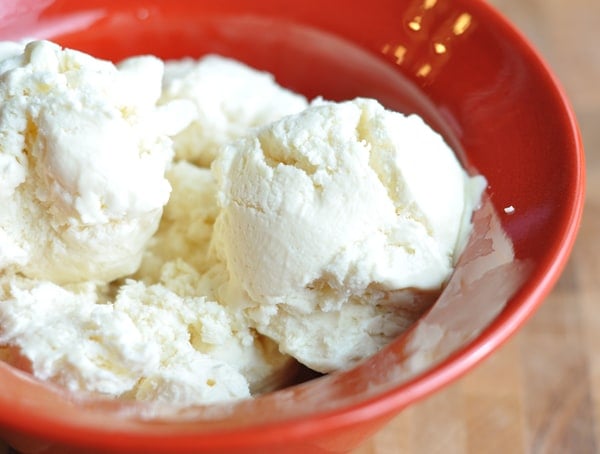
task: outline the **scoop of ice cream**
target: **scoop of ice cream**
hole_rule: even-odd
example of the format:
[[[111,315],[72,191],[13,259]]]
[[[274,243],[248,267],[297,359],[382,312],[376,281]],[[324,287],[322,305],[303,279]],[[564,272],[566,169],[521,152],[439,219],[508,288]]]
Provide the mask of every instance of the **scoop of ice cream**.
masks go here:
[[[193,162],[202,166],[208,166],[215,156],[221,146],[247,133],[249,129],[269,123],[286,115],[299,112],[308,105],[305,98],[279,86],[275,81],[272,74],[251,68],[240,62],[216,55],[208,55],[199,60],[186,59],[166,62],[162,101],[167,102],[177,99],[191,100],[196,106],[196,115],[193,122],[183,131],[174,138],[176,157]]]
[[[65,49],[46,41],[32,41],[22,52],[0,61],[0,134],[3,138],[0,153],[0,270],[11,269],[27,276],[61,282],[76,282],[90,278],[108,281],[134,271],[139,264],[143,247],[156,229],[164,206],[169,197],[170,185],[163,174],[173,155],[171,137],[190,123],[193,107],[190,103],[179,101],[155,107],[161,92],[163,62],[153,57],[140,57],[129,59],[118,66],[77,51]]]
[[[481,177],[469,178],[446,143],[417,116],[406,116],[386,110],[374,100],[357,99],[341,103],[321,103],[260,129],[252,136],[241,139],[223,149],[212,166],[219,188],[219,202],[222,208],[215,225],[213,246],[227,267],[230,280],[221,290],[221,299],[243,307],[256,329],[278,342],[281,349],[312,368],[324,372],[346,367],[374,352],[404,329],[440,290],[452,271],[455,258],[468,231],[469,220],[485,182]]]
[[[56,383],[72,391],[94,392],[110,396],[183,406],[249,397],[251,393],[264,392],[289,383],[297,370],[295,359],[279,352],[277,345],[249,327],[241,314],[203,296],[211,291],[207,288],[214,280],[204,280],[182,260],[164,263],[159,283],[148,285],[140,281],[128,280],[120,285],[99,285],[92,282],[65,286],[13,276],[3,276],[0,282],[0,351],[2,359],[29,369],[38,378]]]
[[[0,344],[16,346],[21,355],[27,358],[36,377],[59,384],[72,391],[96,392],[115,397],[135,398],[179,405],[189,405],[249,397],[249,383],[236,367],[210,353],[211,346],[229,343],[236,334],[232,318],[223,307],[202,297],[182,297],[161,285],[146,286],[140,282],[128,281],[121,286],[113,300],[105,289],[90,283],[62,287],[52,283],[4,277],[0,310]]]

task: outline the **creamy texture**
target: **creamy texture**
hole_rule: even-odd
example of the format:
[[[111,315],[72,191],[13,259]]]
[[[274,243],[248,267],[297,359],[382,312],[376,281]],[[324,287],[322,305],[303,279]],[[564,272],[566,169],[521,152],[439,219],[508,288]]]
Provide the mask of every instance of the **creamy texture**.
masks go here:
[[[346,367],[373,353],[408,326],[419,307],[431,302],[430,293],[437,294],[452,272],[454,261],[468,231],[466,226],[485,184],[482,177],[468,178],[447,144],[418,117],[387,111],[374,100],[359,99],[342,103],[319,103],[295,116],[290,116],[260,129],[257,133],[225,147],[213,165],[218,183],[221,208],[213,236],[214,246],[229,269],[229,280],[222,290],[223,300],[237,300],[257,330],[274,339],[282,350],[314,369],[325,372]],[[400,289],[412,289],[414,297]]]
[[[147,282],[156,282],[160,275],[160,270],[164,263],[178,259],[183,259],[199,273],[203,273],[209,267],[208,250],[214,222],[219,210],[216,198],[216,185],[209,169],[198,167],[185,161],[180,161],[173,164],[166,173],[167,178],[173,188],[169,202],[165,207],[158,231],[149,242],[140,268],[136,274],[138,278],[143,279]]]
[[[255,70],[237,61],[216,55],[208,55],[199,60],[186,59],[166,62],[162,103],[180,99],[192,101],[196,108],[196,114],[191,124],[175,137],[175,150],[177,158],[187,160],[202,166],[209,166],[221,146],[246,134],[251,128],[267,124],[286,115],[300,112],[308,105],[305,98],[278,85],[270,73]]]
[[[3,287],[0,343],[18,343],[22,355],[30,361],[32,372],[39,378],[57,383],[72,391],[87,391],[128,398],[186,405],[227,400],[249,396],[248,382],[238,370],[208,353],[234,336],[235,322],[222,306],[201,297],[184,298],[161,285],[146,286],[138,282],[129,281],[120,287],[114,300],[102,300],[103,288],[98,288],[92,283],[61,287],[52,283],[13,279]]]
[[[187,299],[201,294],[212,301],[217,301],[215,290],[224,279],[224,271],[208,251],[214,222],[218,212],[215,184],[210,171],[184,161],[174,163],[166,174],[173,187],[171,197],[165,208],[159,229],[149,243],[140,268],[133,277],[149,285],[160,284]],[[222,308],[230,319],[231,330],[225,332],[221,331],[214,339],[209,351],[212,357],[225,361],[241,372],[248,381],[248,385],[253,392],[263,392],[288,382],[296,370],[295,361],[290,357],[279,352],[277,344],[253,330],[239,311],[229,309],[225,303]]]
[[[16,42],[12,41],[0,41],[0,61],[12,57],[22,54],[27,43],[27,41]]]
[[[84,281],[90,278],[107,281],[137,270],[145,244],[155,231],[170,193],[170,185],[163,175],[172,157],[171,136],[189,123],[193,106],[181,101],[157,108],[155,104],[160,94],[163,63],[154,57],[139,57],[128,60],[118,67],[80,52],[63,49],[52,43],[42,41],[29,43],[22,52],[0,62],[0,134],[3,140],[0,155],[0,270],[13,270],[30,277],[62,282]]]
[[[296,369],[294,359],[280,353],[275,343],[252,330],[242,316],[211,299],[215,277],[201,276],[198,270],[204,268],[196,259],[195,243],[207,249],[216,202],[214,187],[209,171],[182,162],[174,165],[168,173],[173,189],[161,226],[146,250],[142,266],[133,280],[118,281],[110,284],[92,282],[60,286],[52,283],[9,276],[0,279],[3,291],[0,295],[0,344],[16,344],[30,363],[31,370],[37,377],[57,383],[73,391],[97,392],[116,397],[180,405],[207,403],[249,397],[251,392],[265,392],[289,381]]]
[[[243,317],[211,298],[213,282],[200,274],[207,270],[206,255],[217,211],[215,186],[210,172],[183,161],[172,164],[173,148],[171,137],[196,118],[196,104],[182,99],[156,104],[162,92],[163,62],[153,57],[134,57],[116,65],[45,41],[27,44],[2,43],[0,70],[0,131],[7,139],[0,155],[2,173],[0,219],[0,342],[13,361],[40,378],[54,382],[72,391],[92,392],[122,398],[186,405],[249,397],[251,392],[263,392],[287,382],[295,370],[295,360],[279,352],[276,344],[250,327]]]
[[[297,370],[297,360],[322,373],[348,367],[379,350],[407,327],[434,301],[448,278],[470,230],[470,218],[485,183],[482,177],[468,177],[444,141],[418,118],[387,111],[374,100],[361,99],[340,103],[315,101],[308,107],[306,99],[277,85],[271,75],[214,54],[198,60],[163,62],[153,57],[134,57],[117,65],[45,42],[0,43],[0,354],[1,359],[72,391],[182,406],[245,398],[289,384]]]
[[[30,363],[28,367],[37,377],[57,383],[73,391],[97,392],[110,396],[184,406],[250,397],[250,393],[264,392],[289,382],[297,367],[292,357],[281,354],[274,342],[251,329],[241,314],[230,310],[210,298],[217,276],[202,276],[199,271],[208,267],[196,258],[205,256],[217,207],[214,182],[208,171],[180,161],[167,174],[174,187],[159,229],[147,247],[141,267],[133,279],[111,283],[89,282],[60,286],[51,282],[7,276],[0,278],[0,344],[18,345],[22,356]]]

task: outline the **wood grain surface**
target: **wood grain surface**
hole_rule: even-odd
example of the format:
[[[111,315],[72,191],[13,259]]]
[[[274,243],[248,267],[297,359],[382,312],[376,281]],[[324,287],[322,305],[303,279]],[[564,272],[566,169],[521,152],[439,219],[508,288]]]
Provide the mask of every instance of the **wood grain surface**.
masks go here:
[[[541,308],[511,341],[482,364],[453,385],[406,410],[352,454],[583,454],[600,453],[600,240],[600,118],[600,0],[490,0],[489,2],[507,16],[533,43],[560,79],[575,109],[582,130],[587,162],[587,194],[583,222],[570,262],[554,290]]]
[[[600,242],[596,239],[600,228],[600,46],[600,0],[491,0],[490,2],[520,28],[541,53],[560,79],[576,111],[582,130],[587,157],[588,191],[582,227],[569,264],[554,290],[541,308],[516,336],[481,365],[451,386],[404,411],[352,454],[496,454],[577,454],[600,453]],[[0,454],[6,452],[0,440]]]

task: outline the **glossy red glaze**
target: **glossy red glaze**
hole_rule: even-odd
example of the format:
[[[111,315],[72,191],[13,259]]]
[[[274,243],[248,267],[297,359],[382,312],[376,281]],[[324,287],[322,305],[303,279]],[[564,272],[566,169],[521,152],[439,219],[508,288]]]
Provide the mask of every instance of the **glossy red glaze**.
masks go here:
[[[467,339],[416,375],[401,370],[412,332],[355,369],[322,378],[238,404],[193,409],[168,421],[149,421],[125,415],[134,411],[131,405],[102,401],[77,401],[0,364],[0,435],[25,452],[93,452],[338,453],[350,450],[406,406],[454,380],[496,349],[531,315],[551,289],[564,266],[576,235],[583,205],[584,175],[583,149],[574,115],[554,77],[527,42],[501,16],[480,0],[376,0],[365,2],[340,0],[283,2],[279,0],[181,1],[142,0],[86,1],[70,0],[14,1],[0,5],[0,38],[41,37],[112,60],[146,52],[170,59],[216,52],[273,72],[281,83],[310,97],[320,95],[333,100],[372,95],[393,109],[418,112],[444,134],[468,168],[487,176],[489,197],[514,248],[513,264],[526,263],[514,288],[506,290],[497,279],[482,277],[472,291],[461,296],[468,302],[477,302],[478,295],[508,292],[500,313],[473,339]],[[431,312],[430,318],[444,321],[443,310]],[[458,272],[469,274],[468,263],[459,265]],[[503,211],[505,207],[514,207],[513,213]]]

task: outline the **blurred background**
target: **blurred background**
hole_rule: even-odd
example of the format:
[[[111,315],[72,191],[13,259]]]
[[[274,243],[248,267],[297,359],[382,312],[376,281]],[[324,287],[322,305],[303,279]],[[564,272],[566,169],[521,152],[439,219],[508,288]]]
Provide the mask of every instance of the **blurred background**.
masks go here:
[[[571,259],[558,283],[541,308],[517,335],[500,350],[454,385],[407,409],[353,454],[464,454],[513,454],[526,453],[579,454],[600,453],[600,0],[487,0],[514,24],[538,50],[561,82],[576,112],[582,131],[587,161],[587,194],[583,222]]]

